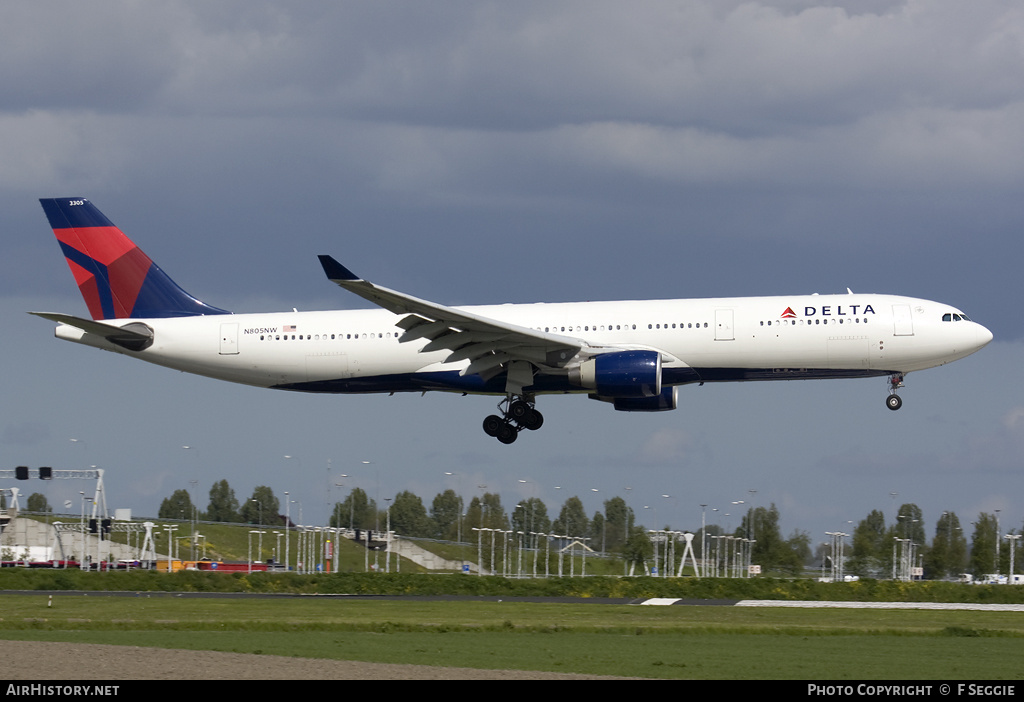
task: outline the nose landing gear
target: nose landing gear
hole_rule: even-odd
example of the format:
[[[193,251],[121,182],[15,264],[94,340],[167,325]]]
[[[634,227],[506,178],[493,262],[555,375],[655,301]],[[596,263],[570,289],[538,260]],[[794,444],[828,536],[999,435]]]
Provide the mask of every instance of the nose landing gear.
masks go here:
[[[519,395],[509,394],[498,406],[501,416],[495,415],[489,415],[483,422],[483,428],[485,433],[498,439],[501,443],[510,444],[516,440],[519,431],[524,429],[535,430],[539,429],[543,423],[543,415],[535,409],[533,398]]]
[[[902,405],[902,400],[897,393],[897,389],[904,387],[903,380],[905,376],[901,373],[895,373],[889,376],[889,394],[886,400],[886,406],[891,410],[895,411],[900,409]]]

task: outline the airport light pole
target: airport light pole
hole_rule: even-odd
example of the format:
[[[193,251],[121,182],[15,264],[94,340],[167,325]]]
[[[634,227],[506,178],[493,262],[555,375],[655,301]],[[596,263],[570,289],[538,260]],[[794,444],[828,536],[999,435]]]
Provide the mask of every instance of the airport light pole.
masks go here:
[[[290,506],[289,491],[284,492],[286,507],[285,543],[285,569],[287,572],[290,568],[290,547],[290,534],[291,530],[290,513]]]
[[[627,500],[624,499],[624,513],[623,517],[624,521],[624,532],[623,553],[628,554],[629,529],[629,525],[631,509]],[[624,554],[624,576],[628,574],[629,563],[627,558]],[[627,496],[632,488],[629,486],[625,486],[624,490]]]
[[[385,533],[386,543],[385,570],[386,574],[390,572],[391,539],[390,520],[390,509],[392,498],[384,498],[387,503],[386,514],[386,535]]]
[[[196,503],[198,484],[198,480],[193,479],[189,481],[192,491],[190,496],[191,508],[189,517],[192,534],[191,560],[196,561],[196,547],[197,511]],[[195,447],[190,445],[183,445],[181,448],[186,451],[196,451]]]
[[[478,536],[478,576],[482,577],[483,573],[482,560],[482,534],[485,528],[479,527],[471,527],[471,531],[476,531]]]
[[[81,539],[81,553],[79,561],[80,570],[85,564],[86,540],[84,509],[84,491],[80,491],[81,503],[79,531]]]
[[[707,541],[706,536],[706,510],[707,504],[700,504],[702,511],[701,545],[701,565],[700,569],[701,577],[707,577],[706,558],[706,545]]]
[[[286,566],[290,563],[289,559],[290,551],[290,538],[291,528],[290,515],[286,514],[289,523],[286,527]],[[298,458],[291,455],[284,455],[284,459],[287,461],[292,460],[298,460],[300,472],[302,467],[301,459]],[[289,492],[285,492],[286,500]],[[290,511],[290,502],[289,504],[289,508],[286,512]],[[300,522],[302,521],[300,515]]]
[[[1016,542],[1021,538],[1022,534],[1006,534],[1004,538],[1010,541],[1010,564],[1007,584],[1014,584],[1015,562],[1015,552],[1017,544]]]
[[[997,577],[996,579],[998,582],[998,576],[1000,572],[1000,544],[999,533],[1000,529],[999,518],[1000,509],[995,509],[996,528],[995,532],[996,536],[995,553],[995,573]]]
[[[457,519],[457,542],[461,543],[461,527],[463,507],[463,502],[461,492],[461,475],[453,472],[446,471],[444,474],[451,477],[456,477],[457,488],[458,492],[457,497],[457,506],[458,510]]]
[[[164,528],[167,534],[168,540],[168,567],[167,571],[168,573],[172,572],[172,565],[174,558],[174,538],[173,533],[178,529],[178,525],[165,525]]]

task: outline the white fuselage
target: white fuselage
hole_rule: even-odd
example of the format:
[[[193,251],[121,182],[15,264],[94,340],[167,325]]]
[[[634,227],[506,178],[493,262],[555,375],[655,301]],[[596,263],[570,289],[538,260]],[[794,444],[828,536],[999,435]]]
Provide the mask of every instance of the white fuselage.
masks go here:
[[[719,381],[872,376],[909,372],[945,364],[976,352],[992,339],[991,333],[950,306],[933,301],[889,295],[851,294],[770,297],[496,305],[455,308],[507,323],[582,340],[589,345],[660,351],[664,385]],[[361,393],[433,390],[504,394],[504,382],[488,383],[478,376],[460,375],[469,361],[443,363],[451,351],[421,352],[427,340],[398,341],[404,331],[395,324],[404,317],[381,309],[217,315],[175,318],[115,320],[118,326],[138,321],[153,328],[153,344],[141,351],[131,351],[65,323],[56,329],[58,338],[91,345],[183,371],[249,385],[315,392]],[[572,383],[569,363],[557,368],[539,368],[531,393],[588,392]]]

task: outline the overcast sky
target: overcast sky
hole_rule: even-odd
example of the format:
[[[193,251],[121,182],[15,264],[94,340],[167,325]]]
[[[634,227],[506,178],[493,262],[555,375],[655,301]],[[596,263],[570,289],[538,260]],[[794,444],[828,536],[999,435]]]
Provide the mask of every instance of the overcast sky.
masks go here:
[[[243,500],[261,483],[300,502],[306,522],[317,521],[356,484],[381,499],[408,488],[428,502],[443,489],[499,491],[509,507],[520,497],[539,496],[554,514],[575,493],[592,514],[609,497],[624,496],[645,524],[699,529],[701,503],[709,504],[708,522],[738,526],[737,500],[780,507],[783,531],[806,530],[815,542],[881,508],[889,520],[903,501],[921,505],[929,537],[942,510],[956,511],[967,532],[980,511],[1001,510],[1001,524],[1020,529],[1024,510],[1024,324],[1020,312],[1024,251],[1024,7],[1008,1],[692,2],[167,2],[54,2],[0,4],[0,305],[5,366],[0,422],[3,465],[103,466],[110,505],[150,516],[169,493],[197,480],[202,508],[212,483],[225,477]],[[540,398],[546,426],[504,447],[479,428],[498,398],[449,396],[317,396],[253,389],[185,375],[53,339],[51,323],[24,314],[28,309],[86,314],[37,198],[88,197],[185,289],[211,304],[237,312],[365,307],[325,279],[315,255],[328,253],[372,281],[446,304],[860,292],[884,292],[938,300],[961,308],[996,334],[992,345],[962,362],[908,376],[900,412],[885,409],[886,379],[719,385],[682,388],[677,412],[631,415],[579,396]],[[46,492],[57,506],[89,486],[54,481]]]

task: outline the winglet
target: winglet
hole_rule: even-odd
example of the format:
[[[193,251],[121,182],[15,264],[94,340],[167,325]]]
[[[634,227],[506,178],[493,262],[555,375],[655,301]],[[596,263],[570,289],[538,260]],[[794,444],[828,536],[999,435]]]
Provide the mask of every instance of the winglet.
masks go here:
[[[318,257],[328,279],[334,281],[357,281],[361,279],[352,272],[329,255],[319,255]]]

